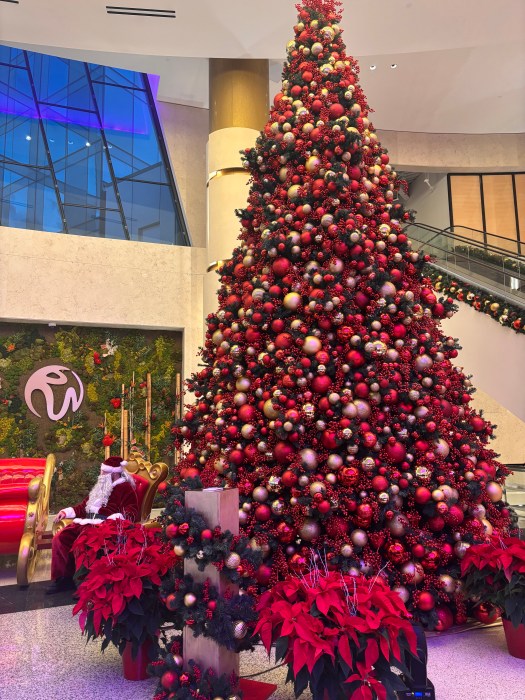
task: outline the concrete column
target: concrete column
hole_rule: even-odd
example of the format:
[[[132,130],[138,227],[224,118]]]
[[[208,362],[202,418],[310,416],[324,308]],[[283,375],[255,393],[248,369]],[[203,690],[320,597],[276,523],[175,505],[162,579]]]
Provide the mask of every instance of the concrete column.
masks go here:
[[[269,77],[268,60],[228,59],[210,59],[210,133],[207,152],[208,172],[207,272],[204,283],[204,316],[217,308],[216,293],[218,286],[218,278],[215,270],[219,262],[228,259],[236,246],[240,228],[239,220],[235,215],[235,209],[244,207],[247,199],[249,173],[242,167],[240,151],[253,146],[268,117],[269,101]]]

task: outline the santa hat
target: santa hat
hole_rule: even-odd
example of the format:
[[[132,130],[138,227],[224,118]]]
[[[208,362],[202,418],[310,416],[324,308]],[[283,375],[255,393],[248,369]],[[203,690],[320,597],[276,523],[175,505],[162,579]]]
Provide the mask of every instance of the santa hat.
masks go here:
[[[101,472],[106,473],[122,473],[123,469],[127,466],[128,462],[119,456],[112,456],[105,459],[101,466]]]

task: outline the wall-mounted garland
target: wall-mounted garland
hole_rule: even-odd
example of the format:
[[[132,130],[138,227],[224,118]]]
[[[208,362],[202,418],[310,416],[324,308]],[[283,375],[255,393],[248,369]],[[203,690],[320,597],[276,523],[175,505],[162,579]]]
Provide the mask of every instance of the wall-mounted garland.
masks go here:
[[[428,263],[424,269],[424,275],[430,278],[436,291],[445,297],[449,297],[467,304],[476,310],[489,316],[500,323],[500,325],[508,327],[518,333],[525,333],[525,309],[509,303],[501,297],[492,294],[474,285],[463,282],[437,269]]]

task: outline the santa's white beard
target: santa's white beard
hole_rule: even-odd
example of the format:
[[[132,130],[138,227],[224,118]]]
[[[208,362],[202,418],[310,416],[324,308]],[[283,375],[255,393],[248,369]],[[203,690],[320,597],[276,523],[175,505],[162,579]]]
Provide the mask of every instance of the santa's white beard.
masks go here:
[[[87,512],[96,513],[100,510],[99,509],[107,504],[113,488],[113,475],[110,473],[104,473],[99,475],[97,481],[90,492],[86,506]]]

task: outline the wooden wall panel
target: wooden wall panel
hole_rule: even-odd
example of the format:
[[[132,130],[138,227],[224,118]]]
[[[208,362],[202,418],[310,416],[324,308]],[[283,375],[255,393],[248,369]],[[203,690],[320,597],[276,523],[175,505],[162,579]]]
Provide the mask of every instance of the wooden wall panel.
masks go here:
[[[513,252],[517,251],[516,240],[516,221],[512,175],[500,174],[496,175],[482,175],[486,231],[512,240],[508,241],[488,236],[487,243],[499,246]]]
[[[483,230],[483,223],[480,186],[480,179],[478,175],[460,176],[450,175],[451,204],[454,226],[457,227],[464,226],[476,229]],[[470,233],[473,240],[483,242],[483,234],[472,231]],[[458,234],[466,236],[469,235],[469,231],[458,230]]]

